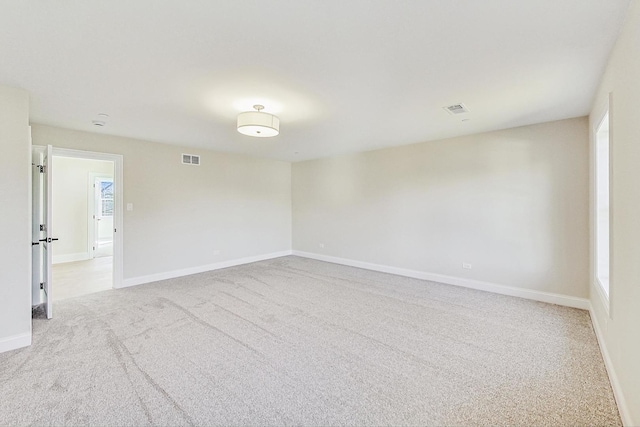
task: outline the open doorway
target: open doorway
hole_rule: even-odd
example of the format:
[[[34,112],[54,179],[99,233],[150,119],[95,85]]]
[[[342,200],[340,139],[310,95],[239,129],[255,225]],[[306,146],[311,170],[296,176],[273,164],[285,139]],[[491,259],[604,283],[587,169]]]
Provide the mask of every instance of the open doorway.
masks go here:
[[[114,161],[62,156],[54,154],[52,160],[52,231],[59,239],[52,249],[53,253],[52,279],[55,286],[53,290],[53,301],[61,300],[106,290],[113,288],[113,265]]]
[[[90,173],[88,187],[89,212],[88,219],[89,242],[88,245],[91,259],[113,256],[113,233],[114,225],[113,221],[114,213],[114,190],[113,175]]]
[[[111,154],[47,147],[34,146],[33,215],[34,256],[33,273],[33,306],[44,304],[48,318],[52,317],[51,302],[119,287],[122,281],[122,156]]]

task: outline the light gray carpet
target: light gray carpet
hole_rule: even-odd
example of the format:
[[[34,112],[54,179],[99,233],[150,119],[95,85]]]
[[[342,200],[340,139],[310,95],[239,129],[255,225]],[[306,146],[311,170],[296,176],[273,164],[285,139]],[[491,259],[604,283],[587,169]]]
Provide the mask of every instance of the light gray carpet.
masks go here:
[[[115,291],[108,291],[56,303],[54,320],[35,320],[32,347],[0,355],[0,423],[4,425],[44,424],[107,425],[416,425],[530,425],[587,426],[621,424],[608,379],[587,312],[558,306],[293,257],[282,258]]]

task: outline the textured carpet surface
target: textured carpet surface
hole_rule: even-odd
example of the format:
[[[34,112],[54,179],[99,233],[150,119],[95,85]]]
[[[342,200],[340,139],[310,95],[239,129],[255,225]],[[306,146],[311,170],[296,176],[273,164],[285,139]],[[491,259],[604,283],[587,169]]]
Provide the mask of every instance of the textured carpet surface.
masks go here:
[[[620,420],[589,316],[585,311],[294,257],[283,258],[62,301],[56,304],[54,320],[34,319],[33,346],[0,355],[0,423],[4,425],[146,425],[510,425],[569,426],[620,425]]]

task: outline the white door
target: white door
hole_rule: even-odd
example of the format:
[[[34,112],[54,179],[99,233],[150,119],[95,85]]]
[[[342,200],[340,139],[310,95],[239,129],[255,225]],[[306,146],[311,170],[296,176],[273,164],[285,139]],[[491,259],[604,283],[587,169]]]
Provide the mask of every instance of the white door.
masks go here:
[[[32,306],[36,306],[42,304],[43,300],[43,291],[41,287],[43,272],[42,244],[45,234],[42,227],[44,227],[43,204],[44,193],[43,178],[43,150],[34,148],[32,155],[33,172],[32,177]]]
[[[42,164],[43,168],[43,178],[44,196],[43,200],[44,222],[43,228],[45,233],[44,241],[42,242],[43,250],[43,274],[44,306],[48,320],[52,317],[52,243],[59,240],[51,236],[52,214],[52,146],[48,145]]]

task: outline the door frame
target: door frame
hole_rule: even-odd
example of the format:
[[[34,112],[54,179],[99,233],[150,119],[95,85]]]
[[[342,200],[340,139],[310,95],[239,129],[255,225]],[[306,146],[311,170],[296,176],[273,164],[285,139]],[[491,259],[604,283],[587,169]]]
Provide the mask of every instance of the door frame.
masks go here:
[[[88,244],[87,251],[89,255],[89,259],[94,259],[95,255],[95,249],[94,245],[96,240],[95,231],[96,225],[94,216],[96,215],[96,190],[94,186],[96,179],[107,179],[113,181],[115,186],[115,180],[113,175],[108,175],[103,173],[89,172],[87,196],[88,198],[88,207],[87,211],[88,229],[87,238],[88,236],[87,246]],[[115,226],[115,215],[114,217],[114,228]]]
[[[124,185],[123,178],[123,155],[106,153],[54,147],[52,151],[52,157],[68,157],[95,160],[112,161],[114,164],[113,180],[115,189],[114,210],[113,256],[112,281],[112,287],[115,289],[122,287],[123,279],[123,243],[124,239],[123,214],[123,189]],[[33,145],[36,148],[40,147]]]

